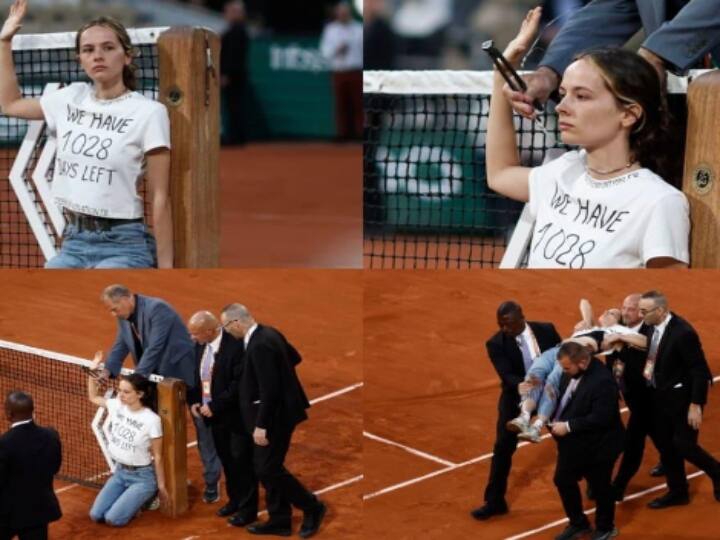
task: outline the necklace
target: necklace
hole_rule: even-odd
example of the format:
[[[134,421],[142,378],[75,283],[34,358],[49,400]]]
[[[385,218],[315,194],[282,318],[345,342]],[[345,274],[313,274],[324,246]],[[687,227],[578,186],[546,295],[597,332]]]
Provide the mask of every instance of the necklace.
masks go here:
[[[628,161],[625,165],[615,169],[604,171],[599,170],[593,168],[586,164],[586,169],[592,173],[596,175],[608,175],[617,173],[629,168],[633,166],[638,161],[634,160],[632,161]]]
[[[93,100],[100,104],[106,105],[107,104],[111,104],[122,100],[127,98],[131,94],[131,90],[125,89],[123,92],[116,96],[109,98],[101,98],[97,95],[97,91],[93,89],[92,96]]]

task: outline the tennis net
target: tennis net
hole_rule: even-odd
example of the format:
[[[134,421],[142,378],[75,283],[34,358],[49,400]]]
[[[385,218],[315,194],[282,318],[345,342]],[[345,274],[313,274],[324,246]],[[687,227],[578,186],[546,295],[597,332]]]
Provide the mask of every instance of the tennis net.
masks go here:
[[[52,427],[58,431],[63,446],[63,460],[57,479],[93,487],[102,486],[110,472],[110,466],[92,426],[94,420],[99,424],[98,408],[90,402],[87,396],[87,373],[83,368],[90,367],[91,361],[72,356],[0,340],[0,399],[4,400],[9,391],[20,390],[33,396],[35,408],[35,422],[41,426]],[[5,432],[10,426],[3,414],[0,423],[0,432]],[[109,380],[108,389],[114,389],[116,383]],[[151,376],[156,382],[162,379],[156,376]],[[122,370],[126,374],[132,371]]]
[[[0,116],[0,268],[26,268],[41,267],[58,247],[65,221],[64,217],[51,200],[50,191],[54,161],[54,148],[48,142],[43,121],[28,121]],[[24,97],[38,97],[53,86],[88,80],[76,59],[74,44],[75,32],[16,36],[13,41],[13,53],[19,85]],[[138,91],[157,100],[159,83],[159,62],[156,42],[163,28],[128,30],[138,52],[134,62],[137,66]]]
[[[527,237],[510,243],[524,206],[488,190],[485,174],[485,141],[493,72],[444,71],[440,72],[364,72],[364,98],[365,118],[364,141],[364,267],[370,268],[488,268],[500,266],[504,256],[509,255],[502,266],[523,267],[532,226],[523,220],[517,230]],[[550,103],[538,122],[515,116],[522,165],[529,166],[541,165],[548,153],[560,153],[568,148],[560,142],[556,113]],[[687,88],[687,79],[670,77],[668,92],[683,94]]]

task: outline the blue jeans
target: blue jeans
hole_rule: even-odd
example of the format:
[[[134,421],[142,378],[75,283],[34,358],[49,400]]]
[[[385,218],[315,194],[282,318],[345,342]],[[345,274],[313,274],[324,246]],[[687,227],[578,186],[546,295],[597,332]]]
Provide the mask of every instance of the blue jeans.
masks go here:
[[[543,383],[532,387],[527,397],[536,403],[537,410],[537,414],[549,418],[555,409],[560,380],[562,375],[562,369],[560,365],[557,361],[557,356],[560,346],[557,346],[544,351],[541,355],[534,359],[532,364],[525,377],[526,382],[532,379]]]
[[[96,522],[104,521],[108,524],[114,526],[123,526],[131,520],[146,501],[153,497],[158,488],[153,464],[149,466],[131,470],[118,466],[115,472],[106,483],[96,498],[90,511],[90,518]]]
[[[204,420],[191,415],[194,423],[197,437],[197,444],[203,466],[203,476],[206,486],[212,487],[220,480],[221,472],[221,463],[216,451],[213,437],[211,427],[205,424]]]
[[[107,231],[100,231],[78,230],[77,226],[70,224],[66,226],[60,251],[56,256],[46,262],[45,267],[54,269],[63,268],[94,268],[98,269],[125,268],[149,268],[157,266],[157,259],[155,239],[148,231],[143,222],[117,224]]]

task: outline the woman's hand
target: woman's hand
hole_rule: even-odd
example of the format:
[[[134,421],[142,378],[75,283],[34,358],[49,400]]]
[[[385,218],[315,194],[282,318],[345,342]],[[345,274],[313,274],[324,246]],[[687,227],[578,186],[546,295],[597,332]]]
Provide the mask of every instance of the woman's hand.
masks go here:
[[[27,0],[15,0],[10,8],[9,15],[0,31],[0,41],[10,42],[15,34],[19,31],[22,26],[22,22],[27,10]]]
[[[542,7],[536,7],[528,12],[517,35],[507,46],[503,54],[513,67],[518,67],[520,62],[532,44],[538,33],[542,11]]]
[[[169,495],[165,486],[163,485],[159,485],[158,488],[158,493],[161,504],[162,505],[166,505],[169,501]]]

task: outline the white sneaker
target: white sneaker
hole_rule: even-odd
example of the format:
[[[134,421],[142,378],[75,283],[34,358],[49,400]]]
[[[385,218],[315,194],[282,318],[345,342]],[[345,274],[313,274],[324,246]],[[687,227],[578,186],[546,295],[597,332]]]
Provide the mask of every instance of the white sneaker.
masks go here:
[[[528,427],[528,429],[520,433],[518,436],[519,439],[527,441],[534,443],[538,443],[541,442],[541,437],[540,430],[537,426],[533,425]]]
[[[529,422],[522,417],[523,416],[519,416],[511,420],[506,423],[506,429],[512,432],[518,433],[522,433],[528,430],[529,426]]]

